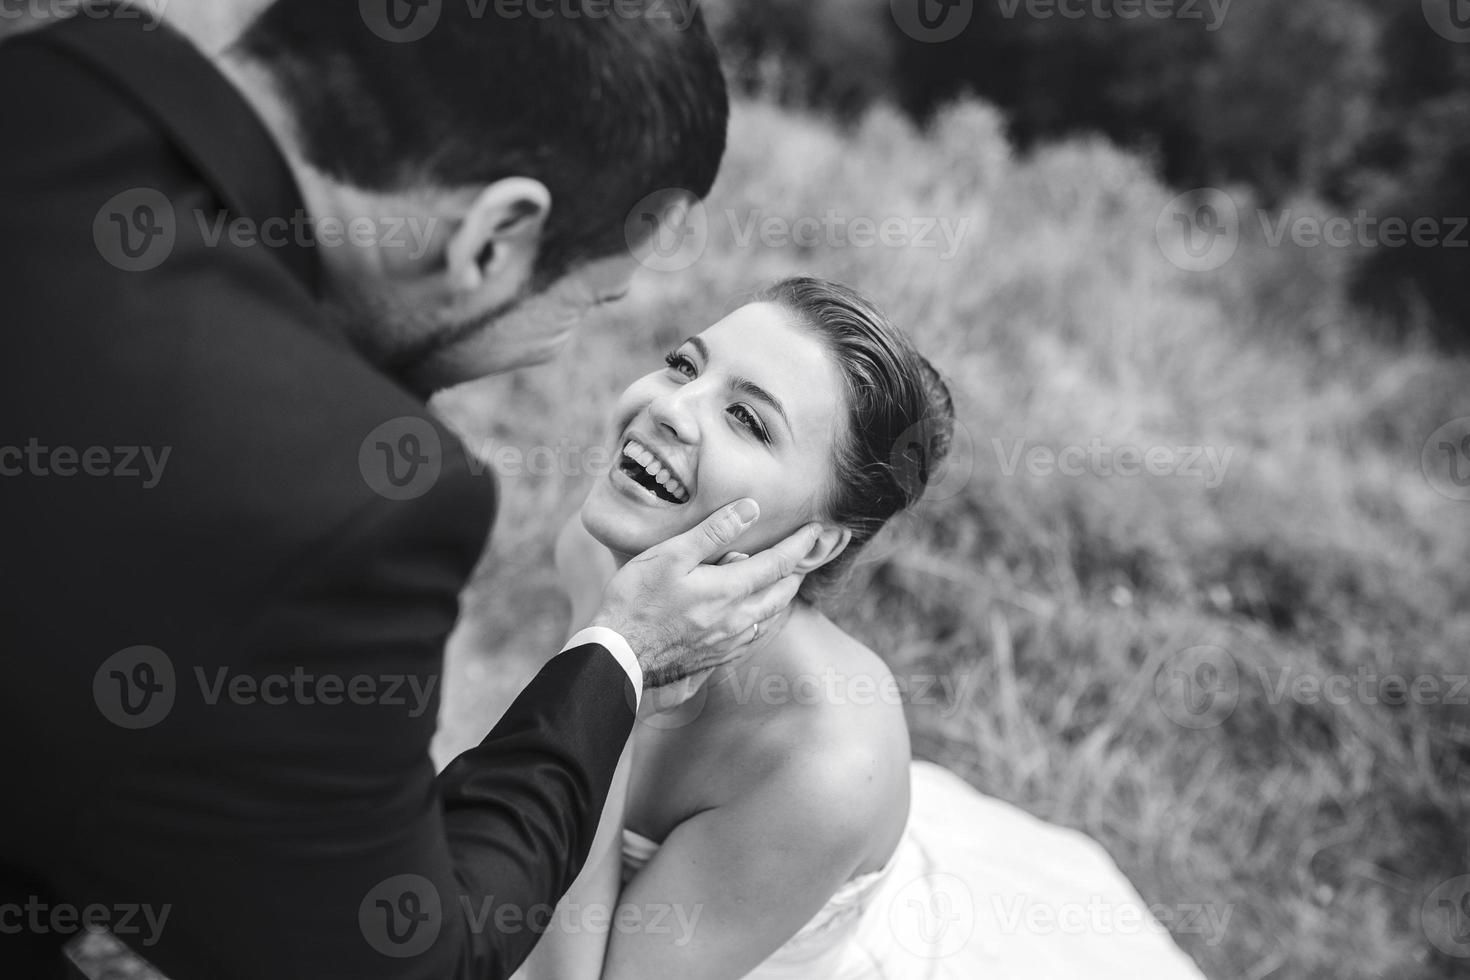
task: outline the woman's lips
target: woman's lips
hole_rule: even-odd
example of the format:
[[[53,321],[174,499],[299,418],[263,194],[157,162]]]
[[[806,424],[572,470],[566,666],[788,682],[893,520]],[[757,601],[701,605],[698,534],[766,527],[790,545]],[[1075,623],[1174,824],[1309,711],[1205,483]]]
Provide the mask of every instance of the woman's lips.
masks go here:
[[[674,503],[687,504],[694,494],[692,483],[670,460],[670,454],[660,449],[652,441],[631,434],[624,440],[618,465],[635,478],[635,482],[655,483]]]

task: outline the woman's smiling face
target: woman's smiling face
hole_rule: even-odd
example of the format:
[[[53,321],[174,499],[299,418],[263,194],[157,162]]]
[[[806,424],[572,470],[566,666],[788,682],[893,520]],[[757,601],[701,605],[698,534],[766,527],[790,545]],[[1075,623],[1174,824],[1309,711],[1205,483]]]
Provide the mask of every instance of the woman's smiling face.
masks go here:
[[[713,512],[743,497],[753,497],[761,507],[761,521],[738,544],[738,550],[754,555],[810,521],[823,518],[818,508],[832,477],[835,444],[845,412],[841,374],[828,348],[777,304],[748,304],[670,353],[667,366],[636,381],[624,393],[615,407],[614,465],[608,476],[597,480],[582,510],[583,523],[593,536],[616,553],[634,556],[697,525]]]

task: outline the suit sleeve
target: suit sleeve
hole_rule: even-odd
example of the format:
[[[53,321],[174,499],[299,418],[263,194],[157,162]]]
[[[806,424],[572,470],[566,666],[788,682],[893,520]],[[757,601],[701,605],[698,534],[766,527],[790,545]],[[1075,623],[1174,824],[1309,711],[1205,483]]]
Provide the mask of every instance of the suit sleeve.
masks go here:
[[[302,568],[285,571],[271,607],[224,650],[170,651],[181,690],[168,720],[142,734],[147,744],[96,790],[106,814],[87,834],[88,880],[127,883],[126,895],[107,885],[87,892],[169,911],[157,937],[121,936],[169,976],[459,980],[507,978],[532,949],[553,908],[586,860],[621,750],[633,726],[635,694],[629,675],[609,649],[587,643],[553,657],[484,740],[436,776],[428,749],[436,722],[444,643],[458,613],[458,594],[485,530],[461,495],[484,493],[485,483],[447,470],[432,493],[415,502],[374,501]]]
[[[469,898],[475,911],[468,923],[484,967],[476,967],[475,976],[507,976],[528,956],[557,903],[585,864],[618,760],[630,732],[634,715],[634,689],[626,672],[606,647],[587,643],[561,652],[532,681],[484,741],[452,762],[440,778],[445,825],[461,896]]]

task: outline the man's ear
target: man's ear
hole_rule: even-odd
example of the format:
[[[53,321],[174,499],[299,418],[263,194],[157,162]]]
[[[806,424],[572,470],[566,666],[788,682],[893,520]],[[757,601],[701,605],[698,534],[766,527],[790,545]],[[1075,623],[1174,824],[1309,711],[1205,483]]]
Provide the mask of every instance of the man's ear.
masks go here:
[[[849,528],[824,525],[811,549],[796,565],[796,571],[805,574],[812,572],[836,558],[844,551],[851,539],[852,533]]]
[[[549,190],[540,181],[523,177],[510,177],[486,186],[470,205],[446,246],[446,264],[451,288],[458,293],[491,293],[494,302],[507,302],[519,294],[532,275],[552,203]]]

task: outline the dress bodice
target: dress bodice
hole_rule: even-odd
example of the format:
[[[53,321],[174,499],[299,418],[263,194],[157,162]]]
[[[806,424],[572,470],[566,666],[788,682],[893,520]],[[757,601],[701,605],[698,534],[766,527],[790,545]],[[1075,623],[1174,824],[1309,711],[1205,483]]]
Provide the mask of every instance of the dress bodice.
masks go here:
[[[746,976],[747,980],[1082,980],[1205,980],[1193,962],[1178,948],[1113,861],[1096,842],[1076,831],[1048,824],[1014,806],[981,794],[945,769],[916,761],[911,769],[912,806],[901,842],[882,870],[850,879],[794,936]],[[657,843],[625,829],[622,842],[624,885],[646,865],[660,849]],[[1097,914],[1100,910],[1113,918],[1098,922],[1079,913]]]
[[[896,862],[891,859],[882,869],[856,876],[839,888],[816,914],[779,950],[779,955],[809,964],[812,958],[825,950],[837,947],[851,938],[856,930],[863,911],[894,869]],[[623,880],[625,884],[652,859],[660,847],[659,843],[625,828],[622,843]]]

